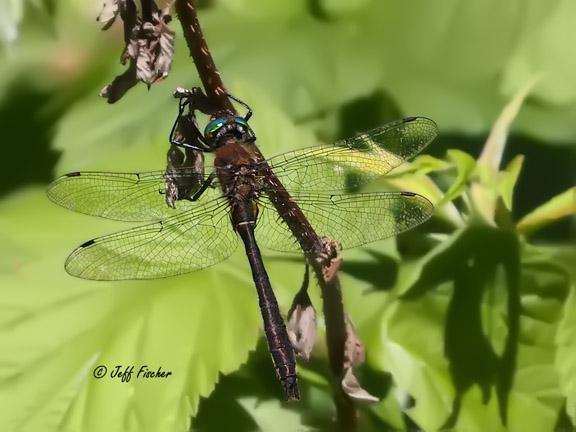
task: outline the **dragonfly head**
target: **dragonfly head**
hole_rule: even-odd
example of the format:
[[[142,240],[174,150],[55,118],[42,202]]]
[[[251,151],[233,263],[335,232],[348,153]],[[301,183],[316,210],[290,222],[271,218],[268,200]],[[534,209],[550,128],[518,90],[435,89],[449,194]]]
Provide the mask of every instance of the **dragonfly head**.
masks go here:
[[[248,142],[252,142],[255,140],[255,136],[246,119],[237,115],[227,114],[225,115],[213,116],[207,125],[204,132],[204,136],[207,141],[213,143],[215,147],[219,147],[223,141],[224,138],[232,138],[241,141]]]

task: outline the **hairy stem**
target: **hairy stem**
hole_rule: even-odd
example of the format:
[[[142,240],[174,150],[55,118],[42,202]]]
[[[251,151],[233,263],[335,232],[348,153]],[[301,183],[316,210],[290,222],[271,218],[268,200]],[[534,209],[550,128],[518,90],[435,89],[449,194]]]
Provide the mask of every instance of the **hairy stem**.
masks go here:
[[[312,265],[321,289],[323,302],[323,311],[326,327],[326,336],[329,360],[332,377],[333,396],[337,415],[337,424],[340,431],[343,432],[355,431],[357,427],[357,418],[356,409],[350,397],[343,392],[341,382],[344,376],[344,353],[346,338],[347,337],[343,301],[340,282],[338,276],[334,275],[330,280],[326,281],[324,275],[324,266],[317,263]],[[315,263],[310,258],[308,262]]]
[[[226,90],[206,43],[199,23],[194,5],[192,0],[176,0],[175,5],[175,9],[182,26],[185,39],[203,85],[206,94],[210,100],[213,106],[223,110],[235,111],[233,106],[226,94]]]

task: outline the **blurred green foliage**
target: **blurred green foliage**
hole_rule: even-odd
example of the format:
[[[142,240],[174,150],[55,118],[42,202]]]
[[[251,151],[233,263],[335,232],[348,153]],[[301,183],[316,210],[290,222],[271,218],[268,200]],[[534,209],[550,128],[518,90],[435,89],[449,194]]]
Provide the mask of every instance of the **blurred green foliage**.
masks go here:
[[[576,116],[576,28],[573,24],[576,6],[572,0],[457,2],[349,0],[266,1],[224,0],[205,2],[200,20],[228,88],[255,108],[253,125],[265,155],[344,137],[405,115],[425,115],[438,121],[442,135],[429,152],[371,187],[392,186],[424,194],[438,205],[434,220],[403,236],[344,253],[343,282],[346,307],[367,347],[367,363],[357,371],[361,384],[382,402],[360,407],[360,430],[435,430],[444,425],[467,431],[524,431],[573,430],[576,419],[576,253],[574,246]],[[299,365],[304,399],[298,404],[284,405],[261,337],[260,320],[249,270],[241,253],[212,268],[184,276],[154,281],[99,283],[73,279],[62,270],[66,255],[80,242],[126,225],[70,213],[51,204],[44,195],[45,186],[55,175],[74,170],[140,171],[164,167],[167,134],[176,111],[172,88],[199,84],[183,42],[179,37],[171,77],[149,90],[138,86],[112,107],[96,95],[122,68],[117,62],[123,45],[119,26],[101,34],[95,19],[98,6],[86,1],[9,0],[0,15],[0,122],[3,146],[0,191],[0,431],[121,431],[198,430],[331,430],[333,415],[325,348],[321,335],[311,363]],[[302,261],[268,254],[266,263],[281,306],[286,311],[303,278]],[[173,371],[171,379],[123,382],[91,377],[95,365],[148,365]],[[526,84],[539,76],[516,117]],[[313,303],[321,310],[319,294],[313,289]],[[492,151],[502,155],[493,160],[484,155]]]

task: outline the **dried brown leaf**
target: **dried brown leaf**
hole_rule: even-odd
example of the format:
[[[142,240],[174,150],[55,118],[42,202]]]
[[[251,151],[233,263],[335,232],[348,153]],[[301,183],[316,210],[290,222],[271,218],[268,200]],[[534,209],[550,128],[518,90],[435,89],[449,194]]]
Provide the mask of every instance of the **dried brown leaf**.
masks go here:
[[[100,91],[99,95],[106,98],[109,103],[113,103],[117,101],[131,88],[139,82],[136,78],[136,71],[135,67],[131,64],[129,68],[122,74],[116,77],[111,83],[107,85]]]
[[[344,377],[341,382],[342,389],[349,397],[357,401],[372,402],[377,402],[380,400],[378,398],[372,395],[362,388],[359,383],[352,371],[352,368],[347,368]]]
[[[127,45],[126,45],[124,50],[121,56],[121,64],[125,65],[127,62],[135,60],[138,54],[138,40],[136,39],[131,39]]]
[[[288,334],[296,355],[308,361],[309,359],[315,343],[317,333],[316,324],[316,312],[311,304],[306,306],[302,305],[297,305],[289,316],[287,327]]]
[[[306,269],[303,285],[295,297],[288,315],[287,331],[293,348],[296,355],[308,361],[316,340],[317,328],[316,313],[307,292],[309,277],[308,265]]]
[[[344,351],[344,368],[347,369],[358,366],[365,361],[365,350],[363,345],[355,330],[354,326],[348,315],[345,315],[346,325],[346,339]]]
[[[170,71],[173,59],[175,42],[175,33],[167,26],[167,22],[160,20],[160,33],[159,44],[160,48],[156,62],[156,68],[158,79],[164,79]],[[168,17],[170,15],[164,15]]]
[[[143,82],[150,86],[155,81],[154,58],[154,39],[140,38],[137,41],[138,50],[136,57],[136,76],[138,80]]]
[[[120,13],[120,6],[121,0],[104,0],[101,7],[101,11],[97,18],[97,21],[103,23],[102,30],[106,30],[111,27]]]
[[[112,83],[105,87],[101,93],[112,104],[125,94],[128,88],[134,85],[134,80],[143,82],[148,86],[165,78],[169,73],[172,63],[174,51],[175,33],[166,25],[172,20],[167,10],[159,10],[154,3],[151,21],[143,21],[137,14],[133,0],[118,0],[118,10],[111,9],[106,16],[113,14],[120,15],[124,23],[125,47],[121,56],[121,64],[129,64],[129,70],[117,77]]]

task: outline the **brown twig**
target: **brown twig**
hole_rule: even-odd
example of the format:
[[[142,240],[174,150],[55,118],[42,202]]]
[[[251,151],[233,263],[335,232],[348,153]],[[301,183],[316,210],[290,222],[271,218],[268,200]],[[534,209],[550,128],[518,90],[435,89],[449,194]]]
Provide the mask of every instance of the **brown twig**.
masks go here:
[[[340,431],[356,431],[356,409],[351,399],[343,392],[341,383],[345,373],[344,367],[345,349],[347,335],[341,288],[337,272],[336,255],[333,248],[328,247],[325,240],[316,235],[298,239],[306,255],[307,260],[314,270],[322,292],[324,318],[325,316],[328,353],[334,392],[334,397],[337,413],[337,424]],[[226,94],[226,90],[215,65],[203,35],[192,0],[176,0],[175,8],[183,29],[184,36],[202,82],[206,94],[215,110],[224,110],[235,112],[234,108]],[[278,209],[283,199],[290,199],[289,195],[272,171],[267,170],[276,189],[276,196],[270,196],[271,200]],[[294,234],[298,237],[302,214],[285,214],[279,211]],[[314,233],[313,228],[308,231]]]
[[[235,112],[234,108],[226,94],[226,90],[219,73],[215,65],[203,35],[192,0],[176,0],[175,5],[175,9],[182,26],[185,39],[203,85],[206,95],[214,106],[224,110]]]

